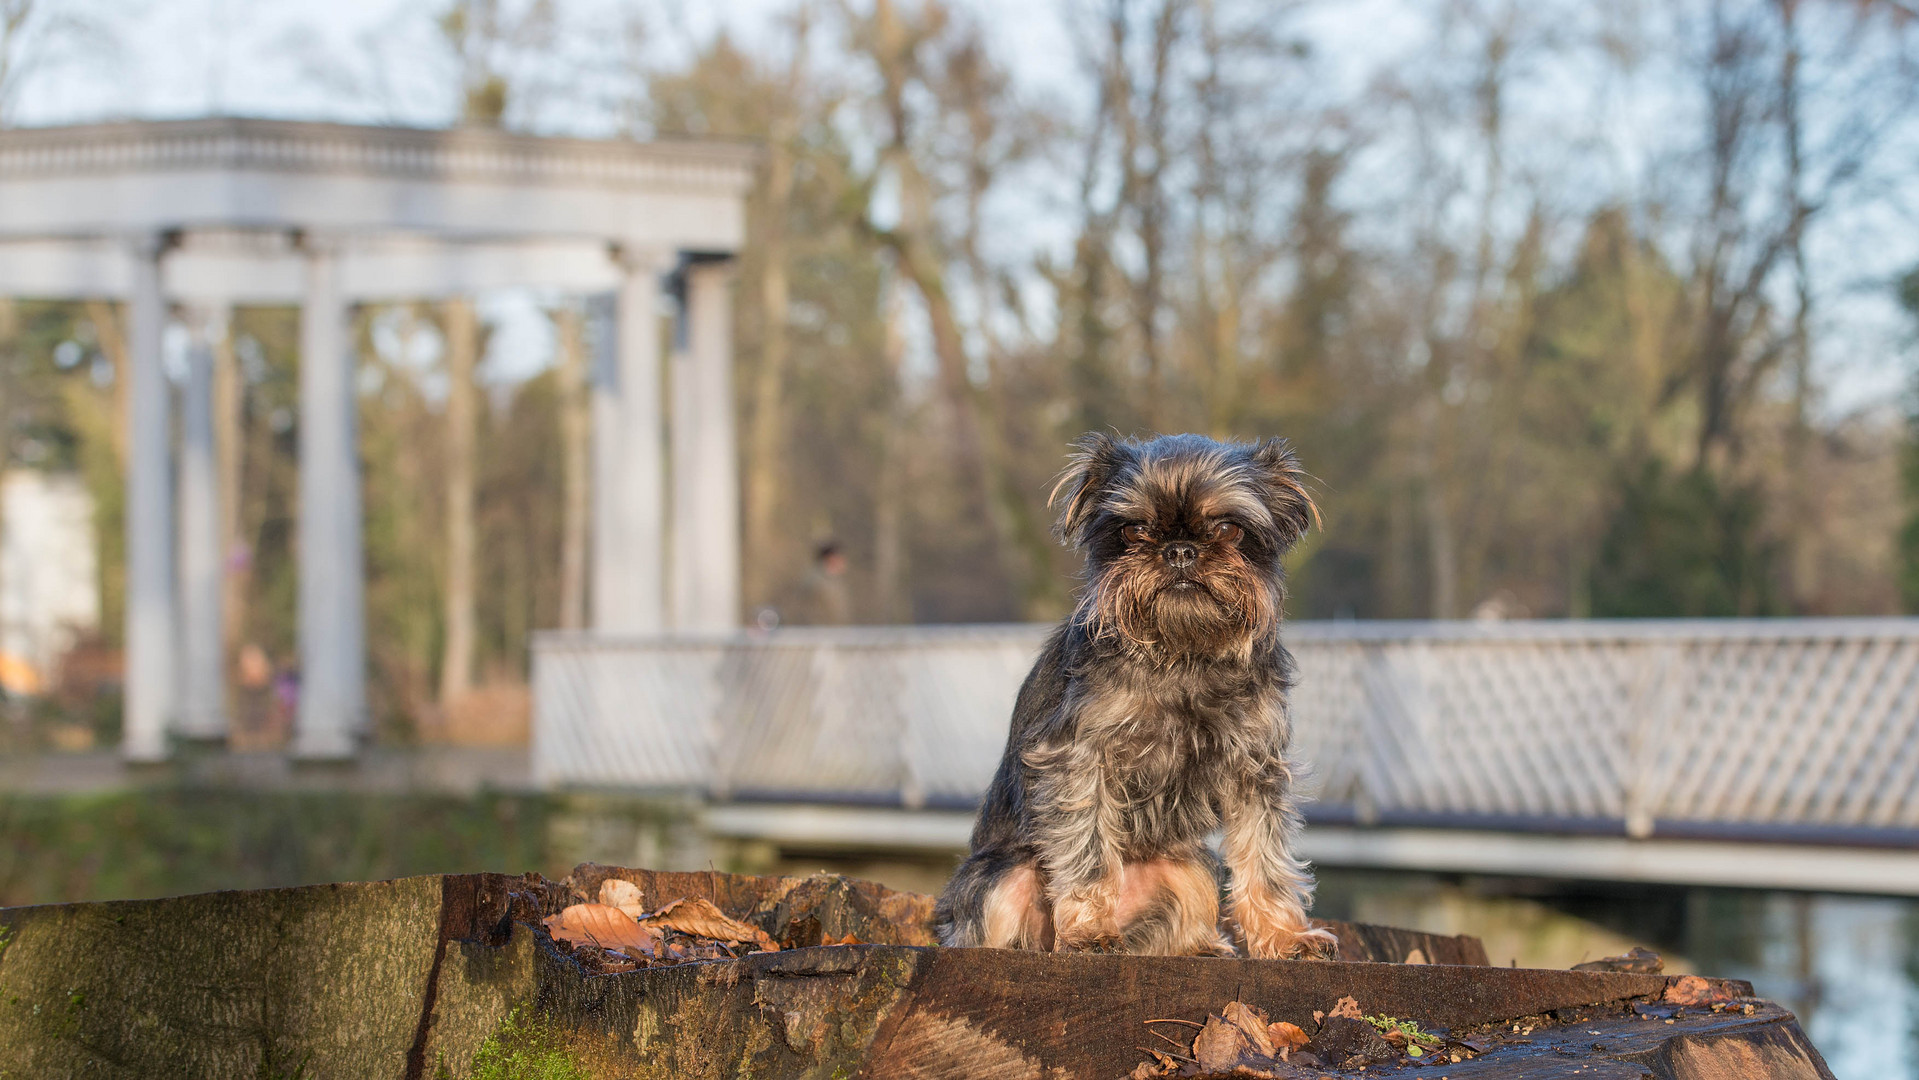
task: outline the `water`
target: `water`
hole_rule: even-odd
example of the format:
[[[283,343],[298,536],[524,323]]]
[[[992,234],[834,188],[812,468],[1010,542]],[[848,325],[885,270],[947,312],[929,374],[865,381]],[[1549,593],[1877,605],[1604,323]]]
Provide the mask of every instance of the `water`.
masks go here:
[[[1678,887],[1630,886],[1321,869],[1316,915],[1480,936],[1494,963],[1557,969],[1645,944],[1663,955],[1668,973],[1693,973],[1750,980],[1758,994],[1793,1010],[1839,1080],[1919,1080],[1919,901],[1893,898]]]

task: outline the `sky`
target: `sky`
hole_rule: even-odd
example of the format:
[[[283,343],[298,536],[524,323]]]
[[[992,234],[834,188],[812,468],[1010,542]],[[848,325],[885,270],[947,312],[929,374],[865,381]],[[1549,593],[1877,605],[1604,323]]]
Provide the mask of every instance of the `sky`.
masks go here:
[[[34,81],[20,106],[19,121],[28,124],[62,123],[111,116],[154,118],[220,113],[364,122],[434,122],[437,118],[418,101],[401,101],[402,116],[390,115],[376,94],[352,94],[314,75],[323,57],[332,67],[351,69],[368,42],[385,37],[402,47],[423,40],[443,0],[41,0],[110,27],[119,55],[112,63],[66,66]],[[747,43],[763,38],[774,17],[791,6],[790,0],[643,0],[576,0],[567,6],[579,19],[615,27],[636,10],[645,24],[650,58],[667,63],[722,29]],[[997,35],[1027,84],[1045,88],[1049,68],[1070,61],[1071,46],[1060,18],[1062,6],[1028,0],[975,0],[968,4]]]

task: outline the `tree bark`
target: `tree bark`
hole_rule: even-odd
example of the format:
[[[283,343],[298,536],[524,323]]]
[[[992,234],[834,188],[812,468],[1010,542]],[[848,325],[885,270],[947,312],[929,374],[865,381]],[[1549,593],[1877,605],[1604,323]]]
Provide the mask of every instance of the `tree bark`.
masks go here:
[[[590,526],[590,409],[587,392],[584,314],[576,305],[568,303],[556,311],[557,347],[556,375],[558,384],[562,449],[563,486],[560,627],[571,631],[586,626],[587,567]]]
[[[1785,161],[1786,202],[1789,215],[1787,246],[1794,280],[1794,308],[1791,331],[1793,410],[1788,437],[1787,467],[1789,475],[1791,512],[1785,516],[1790,575],[1789,592],[1794,608],[1806,613],[1818,602],[1818,560],[1812,536],[1812,524],[1819,520],[1814,510],[1809,453],[1812,443],[1809,417],[1812,389],[1810,324],[1813,302],[1809,269],[1804,248],[1804,224],[1809,214],[1804,188],[1799,68],[1801,54],[1796,22],[1798,0],[1777,0],[1784,44],[1780,76],[1780,113]]]
[[[114,419],[112,435],[113,448],[123,476],[127,467],[129,454],[127,443],[130,371],[125,334],[121,323],[112,303],[104,300],[89,300],[86,304],[87,317],[94,327],[102,353],[113,367],[115,374],[113,387]]]
[[[910,622],[910,607],[904,587],[905,569],[903,526],[903,504],[905,496],[904,420],[898,387],[905,348],[904,337],[899,324],[899,274],[889,273],[883,295],[887,368],[892,380],[881,436],[879,470],[874,518],[874,589],[877,621],[884,622]]]
[[[444,312],[448,394],[446,412],[447,488],[447,562],[445,598],[445,634],[439,697],[443,709],[471,690],[475,641],[475,568],[476,526],[475,517],[477,389],[474,380],[478,348],[478,319],[471,301],[463,298],[447,301]]]
[[[218,481],[219,529],[223,556],[222,577],[222,606],[226,654],[230,661],[236,655],[243,636],[251,552],[242,560],[239,555],[247,548],[241,514],[244,473],[244,378],[238,367],[232,311],[225,332],[213,345],[213,383],[216,465]]]
[[[787,259],[786,216],[793,189],[793,165],[789,135],[777,121],[767,149],[767,173],[764,192],[764,226],[759,240],[761,353],[753,391],[753,409],[745,469],[745,593],[751,605],[762,605],[772,599],[771,556],[777,545],[776,534],[785,432],[784,394],[789,356],[787,324],[790,299]]]

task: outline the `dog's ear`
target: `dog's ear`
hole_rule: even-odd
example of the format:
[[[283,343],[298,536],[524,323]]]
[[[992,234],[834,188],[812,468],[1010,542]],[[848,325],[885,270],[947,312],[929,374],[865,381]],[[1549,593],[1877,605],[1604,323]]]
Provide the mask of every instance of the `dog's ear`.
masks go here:
[[[1265,501],[1286,543],[1291,544],[1320,523],[1319,511],[1306,487],[1307,474],[1301,469],[1296,454],[1286,439],[1275,437],[1262,440],[1253,448],[1252,458],[1265,488]]]
[[[1049,497],[1049,504],[1061,509],[1055,530],[1063,542],[1076,545],[1085,541],[1084,533],[1095,515],[1100,497],[1117,473],[1132,457],[1130,450],[1122,441],[1103,433],[1087,433],[1076,441],[1067,468],[1060,474]]]

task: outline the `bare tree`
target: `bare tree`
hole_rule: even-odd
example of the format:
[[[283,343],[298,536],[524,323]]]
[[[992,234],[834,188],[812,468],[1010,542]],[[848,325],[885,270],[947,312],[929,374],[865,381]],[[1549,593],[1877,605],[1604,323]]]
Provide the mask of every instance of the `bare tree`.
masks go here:
[[[105,21],[76,5],[49,0],[0,0],[0,128],[14,124],[21,95],[34,78],[84,57],[98,64],[109,60],[116,49],[116,40]]]
[[[461,122],[486,126],[506,125],[513,95],[529,93],[543,84],[530,69],[542,59],[550,59],[555,48],[558,18],[555,0],[533,0],[515,13],[499,0],[457,0],[437,18],[438,29],[458,68]]]
[[[762,325],[759,363],[753,379],[752,410],[746,452],[744,532],[748,551],[769,551],[778,522],[782,458],[786,436],[786,393],[790,355],[788,328],[790,302],[788,216],[793,196],[801,126],[805,116],[811,25],[811,10],[801,7],[791,20],[791,49],[778,94],[771,100],[766,135],[766,158],[763,185],[757,196],[760,246],[758,296]],[[746,596],[766,597],[773,591],[761,560],[747,559]]]
[[[564,304],[552,312],[557,332],[556,376],[558,385],[563,479],[563,508],[559,622],[561,629],[578,630],[586,626],[590,516],[590,455],[591,429],[584,314],[576,304]]]
[[[893,254],[898,272],[913,285],[928,315],[944,422],[950,434],[955,471],[968,495],[992,523],[1003,573],[1015,529],[999,496],[980,397],[972,383],[964,330],[949,285],[947,247],[935,213],[936,189],[921,164],[922,136],[911,97],[929,82],[926,51],[949,24],[950,14],[940,4],[927,2],[911,18],[899,11],[891,0],[878,0],[869,19],[854,22],[854,43],[878,71],[881,89],[875,104],[884,122],[879,165],[896,187],[899,205],[898,221],[889,227],[864,220],[873,237]]]
[[[476,643],[475,610],[477,527],[475,518],[478,393],[475,377],[480,341],[479,319],[470,300],[454,299],[444,303],[445,362],[448,385],[446,408],[446,544],[445,631],[438,698],[445,709],[471,690]]]

